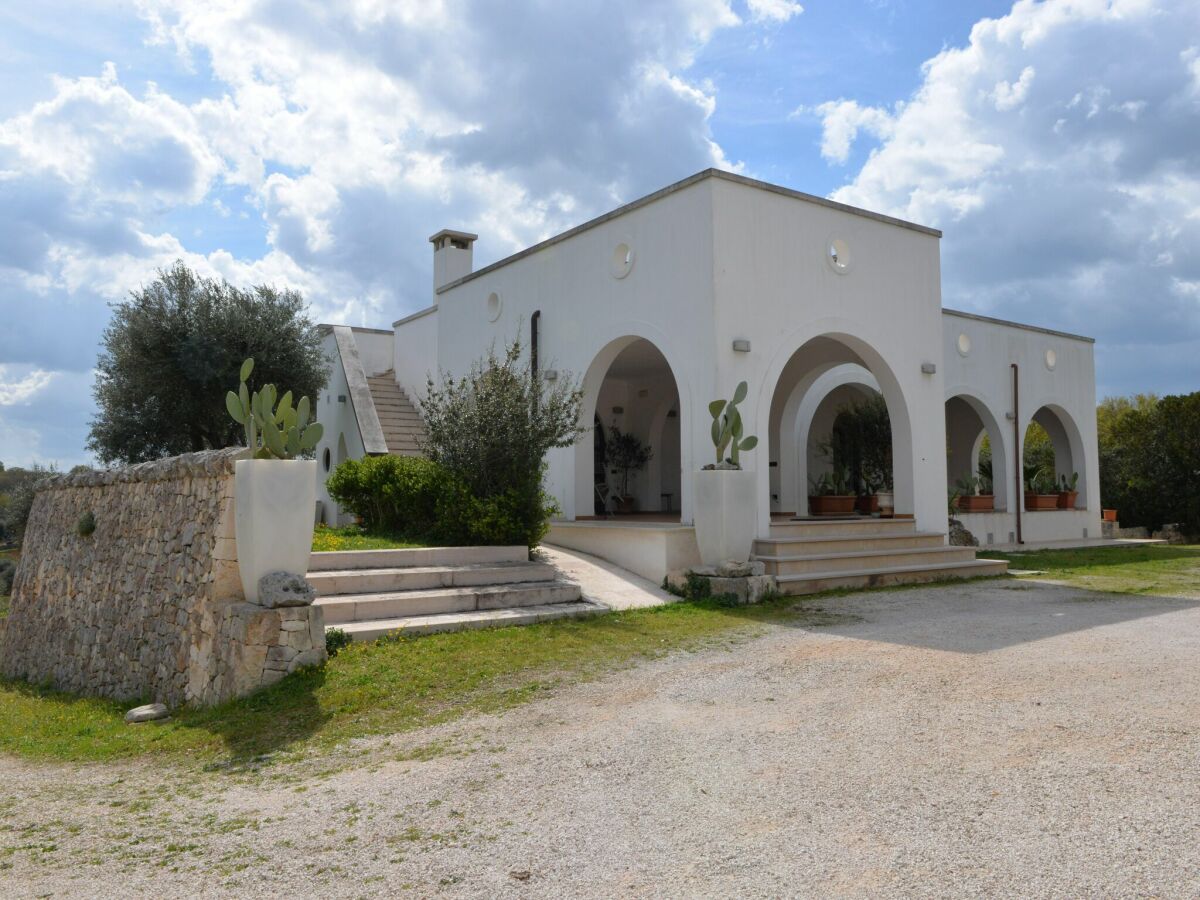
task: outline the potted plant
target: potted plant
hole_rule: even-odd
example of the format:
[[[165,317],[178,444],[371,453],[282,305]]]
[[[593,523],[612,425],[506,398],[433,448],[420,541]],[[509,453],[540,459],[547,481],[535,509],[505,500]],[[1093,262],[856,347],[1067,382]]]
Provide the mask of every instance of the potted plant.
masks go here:
[[[832,471],[823,474],[818,478],[810,480],[811,492],[809,498],[810,513],[815,516],[848,515],[854,512],[856,497],[850,488],[845,468],[836,464]]]
[[[1114,509],[1102,509],[1102,516],[1104,522],[1112,522],[1114,523],[1118,521],[1118,510]]]
[[[308,570],[314,524],[312,512],[316,501],[316,460],[295,458],[314,448],[322,436],[323,425],[310,421],[311,403],[305,396],[293,407],[291,391],[278,398],[275,386],[268,384],[251,394],[246,383],[253,370],[253,358],[243,361],[238,392],[228,391],[225,402],[230,416],[245,428],[249,458],[236,460],[234,482],[235,536],[241,580],[246,601],[257,603],[260,577],[277,571],[304,577]]]
[[[642,442],[635,434],[623,432],[614,424],[610,429],[605,448],[606,459],[612,468],[612,473],[620,478],[620,489],[616,498],[617,512],[621,514],[633,513],[636,509],[636,498],[630,495],[629,490],[630,475],[643,469],[653,457],[653,450]]]
[[[1052,474],[1042,468],[1038,468],[1026,473],[1025,510],[1030,511],[1037,511],[1052,510],[1058,508],[1058,496],[1056,483]]]
[[[983,477],[976,475],[957,480],[956,507],[960,512],[981,512],[994,511],[994,496],[991,492],[991,483],[985,483]]]
[[[737,406],[748,394],[747,382],[740,382],[731,400],[714,400],[708,407],[713,419],[711,433],[715,451],[715,463],[708,464],[694,476],[694,528],[701,559],[705,564],[714,565],[729,561],[747,561],[752,548],[757,524],[755,472],[741,470],[739,453],[754,448],[759,440],[754,436],[743,436],[743,423]]]
[[[1077,486],[1079,476],[1077,472],[1073,472],[1069,479],[1064,473],[1060,478],[1059,490],[1057,501],[1057,508],[1062,509],[1074,509],[1078,495]]]

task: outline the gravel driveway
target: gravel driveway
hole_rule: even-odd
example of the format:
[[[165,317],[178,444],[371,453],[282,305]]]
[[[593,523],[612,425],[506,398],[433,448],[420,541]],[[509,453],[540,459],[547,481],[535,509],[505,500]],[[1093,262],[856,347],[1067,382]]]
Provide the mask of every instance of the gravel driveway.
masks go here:
[[[640,665],[506,713],[354,746],[340,754],[249,772],[182,772],[139,764],[64,769],[0,761],[0,895],[341,896],[603,897],[624,896],[1196,896],[1200,891],[1200,603],[1190,600],[1101,595],[1058,586],[993,581],[959,586],[856,595],[820,602],[837,617],[819,628],[774,627],[746,642]]]

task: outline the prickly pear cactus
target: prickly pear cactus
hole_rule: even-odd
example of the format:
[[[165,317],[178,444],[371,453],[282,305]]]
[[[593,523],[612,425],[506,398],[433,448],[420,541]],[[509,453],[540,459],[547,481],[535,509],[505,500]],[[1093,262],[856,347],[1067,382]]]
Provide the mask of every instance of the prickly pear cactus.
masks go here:
[[[724,461],[735,467],[740,468],[739,454],[743,451],[748,451],[757,446],[758,440],[756,436],[743,436],[743,422],[737,406],[745,399],[748,393],[748,384],[743,381],[736,387],[733,397],[728,401],[721,399],[713,401],[709,404],[709,411],[713,418],[711,433],[716,455],[716,463],[719,467]]]
[[[256,459],[293,459],[302,453],[314,449],[323,434],[323,425],[310,421],[311,409],[309,398],[302,396],[294,408],[292,394],[289,390],[280,399],[273,384],[264,385],[260,391],[250,392],[246,383],[253,370],[254,360],[248,357],[241,366],[239,391],[229,391],[226,396],[227,410],[233,419],[244,427],[247,447],[251,449]]]

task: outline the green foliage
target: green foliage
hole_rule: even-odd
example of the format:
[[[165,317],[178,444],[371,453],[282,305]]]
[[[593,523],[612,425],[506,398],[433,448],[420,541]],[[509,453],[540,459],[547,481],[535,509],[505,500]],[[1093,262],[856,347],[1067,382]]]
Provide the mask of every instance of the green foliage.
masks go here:
[[[257,383],[287,383],[298,393],[318,397],[329,373],[317,329],[306,315],[304,301],[298,293],[262,285],[244,291],[224,282],[201,278],[179,261],[168,270],[160,270],[155,280],[114,306],[112,319],[104,333],[94,392],[99,412],[92,424],[88,446],[104,463],[133,463],[186,452],[234,446],[240,443],[243,428],[229,418],[222,396],[228,384],[236,379],[242,360],[253,356]]]
[[[1044,469],[1053,478],[1056,471],[1056,459],[1053,446],[1049,435],[1043,427],[1035,421],[1030,423],[1026,430],[1023,446],[1023,467],[1027,475],[1031,471],[1037,472]]]
[[[630,474],[643,469],[653,457],[653,449],[646,445],[634,434],[622,431],[614,424],[609,430],[605,445],[605,458],[615,474],[621,477],[621,497],[629,497],[628,485]]]
[[[1181,523],[1186,533],[1200,533],[1200,392],[1159,398],[1152,395],[1106,399],[1097,410],[1100,462],[1101,499],[1104,507],[1117,508],[1122,526],[1144,526],[1155,530],[1167,523]]]
[[[3,471],[6,501],[0,513],[4,539],[17,543],[22,540],[33,502],[37,484],[46,477],[57,474],[57,470],[53,464],[46,468],[35,463],[30,469],[12,468]]]
[[[337,628],[331,628],[326,630],[325,636],[327,656],[331,659],[337,655],[339,651],[349,646],[353,643],[352,638],[343,629]]]
[[[823,473],[819,476],[810,477],[810,496],[849,496],[853,491],[846,467],[840,463],[835,463],[832,471]]]
[[[240,368],[240,384],[238,392],[228,391],[225,399],[227,411],[232,419],[244,428],[246,445],[258,459],[293,459],[300,454],[311,452],[323,435],[323,426],[317,422],[309,422],[311,406],[308,396],[302,396],[293,409],[291,391],[286,392],[276,406],[277,390],[273,384],[265,384],[260,391],[249,392],[247,382],[254,369],[254,358],[246,358]]]
[[[76,528],[78,534],[82,537],[89,537],[96,531],[96,520],[93,512],[89,510],[80,516]]]
[[[1040,468],[1028,468],[1024,470],[1025,482],[1025,487],[1028,492],[1039,494],[1058,494],[1057,482],[1052,468],[1038,467]]]
[[[892,490],[893,480],[891,424],[886,402],[880,394],[843,406],[836,416],[829,440],[824,449],[836,469],[840,467],[846,472],[849,493],[868,495]]]
[[[740,469],[739,453],[743,451],[748,451],[757,446],[758,440],[756,436],[743,436],[743,420],[737,407],[748,395],[748,384],[743,381],[738,384],[731,399],[727,401],[720,399],[712,401],[709,405],[709,411],[713,418],[711,429],[711,437],[714,445],[717,465],[726,462]],[[724,456],[728,448],[729,457]]]
[[[438,383],[431,378],[421,407],[426,433],[423,451],[450,476],[444,484],[444,497],[454,495],[453,505],[445,504],[439,510],[439,532],[452,535],[455,543],[525,543],[532,548],[545,536],[548,520],[558,509],[541,488],[546,455],[550,449],[572,447],[587,430],[580,425],[582,393],[575,379],[564,371],[554,383],[543,382],[522,360],[522,346],[519,339],[508,346],[501,357],[492,350],[460,379],[443,372]]]
[[[11,594],[16,568],[16,563],[13,559],[3,558],[0,561],[0,596],[6,596]]]

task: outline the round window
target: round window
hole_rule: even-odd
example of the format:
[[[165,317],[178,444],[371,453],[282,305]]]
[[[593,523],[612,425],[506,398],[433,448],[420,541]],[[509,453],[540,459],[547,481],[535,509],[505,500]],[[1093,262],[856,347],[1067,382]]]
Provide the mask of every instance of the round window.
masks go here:
[[[1045,364],[1048,370],[1055,370],[1057,359],[1055,350],[1050,349],[1045,352]]]
[[[849,245],[843,238],[830,238],[826,250],[826,257],[832,269],[839,274],[845,274],[850,271],[852,260],[851,251]]]
[[[331,453],[330,448],[326,447],[323,452],[322,459],[324,471],[329,472],[331,467]]]
[[[957,349],[959,354],[965,357],[970,353],[971,347],[971,341],[969,336],[961,332],[957,339]]]
[[[610,271],[613,277],[621,279],[628,275],[634,265],[634,252],[629,244],[623,242],[616,245],[612,254]]]
[[[489,321],[494,322],[500,317],[502,309],[502,300],[500,296],[497,292],[491,292],[487,298],[486,304],[487,314]]]

